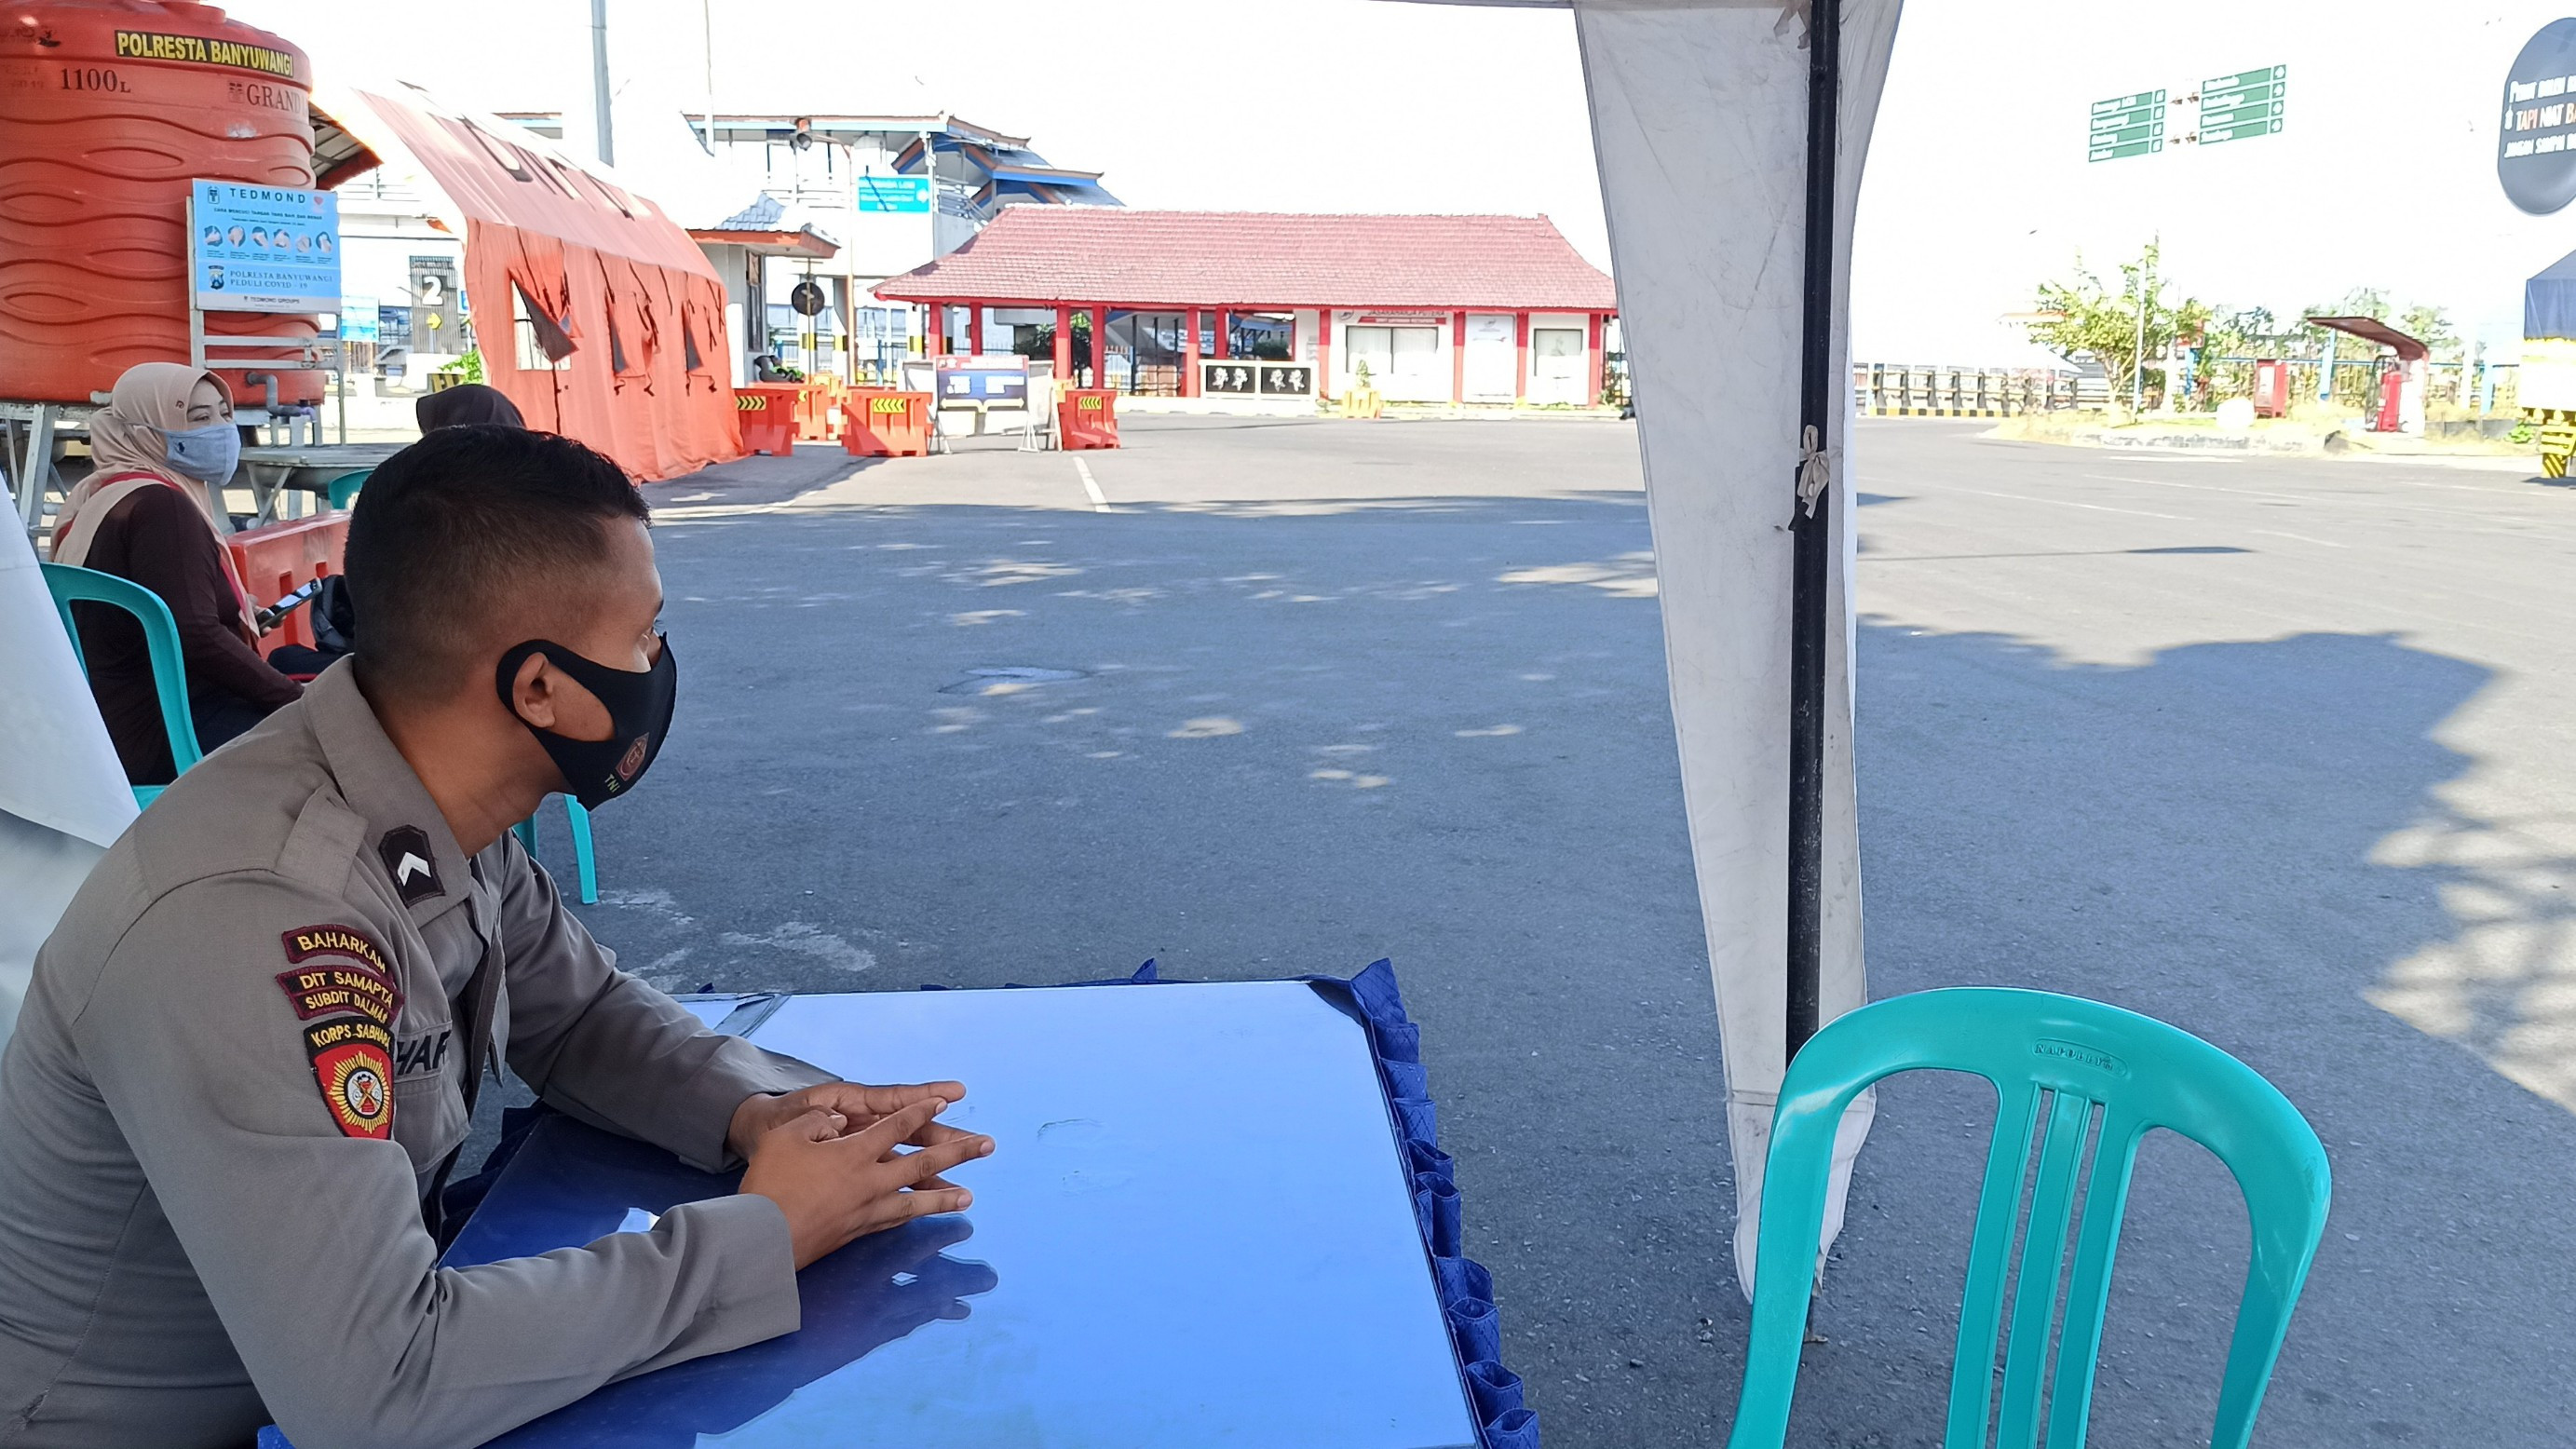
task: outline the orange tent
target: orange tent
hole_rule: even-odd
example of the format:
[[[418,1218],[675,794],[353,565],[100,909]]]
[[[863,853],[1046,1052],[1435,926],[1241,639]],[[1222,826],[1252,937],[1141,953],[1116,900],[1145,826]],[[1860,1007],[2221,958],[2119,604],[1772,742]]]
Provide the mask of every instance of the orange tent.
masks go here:
[[[323,186],[338,184],[392,155],[406,155],[465,227],[464,280],[488,383],[509,396],[533,426],[576,438],[609,455],[639,480],[665,479],[744,455],[728,372],[722,282],[687,233],[651,202],[574,163],[533,134],[500,120],[441,107],[408,86],[400,97],[352,90],[316,103],[361,150],[321,169]]]

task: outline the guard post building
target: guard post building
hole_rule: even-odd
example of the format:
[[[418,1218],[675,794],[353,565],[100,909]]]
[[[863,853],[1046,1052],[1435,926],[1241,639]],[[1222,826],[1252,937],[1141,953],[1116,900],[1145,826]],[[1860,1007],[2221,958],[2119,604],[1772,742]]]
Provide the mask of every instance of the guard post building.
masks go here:
[[[1056,375],[1131,394],[1173,397],[1269,396],[1297,388],[1328,399],[1350,390],[1364,367],[1370,384],[1389,402],[1593,406],[1602,398],[1605,327],[1617,310],[1611,278],[1582,258],[1543,215],[1327,215],[1165,211],[1069,206],[1012,206],[960,249],[877,286],[879,297],[928,307],[927,345],[934,354],[1019,352],[1053,359]]]

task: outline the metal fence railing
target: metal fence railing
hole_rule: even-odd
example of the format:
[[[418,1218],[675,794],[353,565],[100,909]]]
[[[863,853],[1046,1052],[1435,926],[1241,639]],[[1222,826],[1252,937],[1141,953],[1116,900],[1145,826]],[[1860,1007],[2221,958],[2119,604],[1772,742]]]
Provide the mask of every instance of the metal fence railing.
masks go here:
[[[1874,416],[2001,417],[2102,405],[2106,397],[2100,376],[2087,377],[2070,370],[1854,363],[1852,378],[1859,413]]]

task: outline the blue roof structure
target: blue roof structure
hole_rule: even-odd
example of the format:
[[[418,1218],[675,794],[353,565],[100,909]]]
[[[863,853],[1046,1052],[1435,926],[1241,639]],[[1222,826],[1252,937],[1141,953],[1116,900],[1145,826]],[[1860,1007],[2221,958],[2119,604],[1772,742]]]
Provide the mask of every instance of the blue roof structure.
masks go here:
[[[1099,183],[1100,174],[1053,166],[1043,155],[1027,148],[947,134],[935,134],[927,139],[938,153],[962,158],[981,175],[982,183],[973,194],[979,219],[988,219],[1002,207],[1016,203],[1122,206],[1123,202]],[[928,161],[922,141],[916,141],[894,159],[895,170],[904,174],[921,174]]]
[[[2524,337],[2534,339],[2556,338],[2565,339],[2576,338],[2576,253],[2570,253],[2526,281]]]

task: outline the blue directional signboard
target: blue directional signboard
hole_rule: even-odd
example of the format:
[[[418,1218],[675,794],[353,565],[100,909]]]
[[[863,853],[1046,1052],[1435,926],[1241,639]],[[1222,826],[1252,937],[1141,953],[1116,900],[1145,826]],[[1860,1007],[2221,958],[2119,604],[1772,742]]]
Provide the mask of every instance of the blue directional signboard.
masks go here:
[[[862,213],[888,213],[927,214],[931,208],[931,180],[928,176],[862,175],[855,179],[856,209]]]
[[[2201,144],[2214,144],[2276,134],[2283,129],[2286,83],[2286,65],[2277,65],[2204,80],[2200,87],[2198,139]]]
[[[192,181],[190,220],[191,296],[197,310],[291,313],[335,312],[341,309],[341,237],[335,192],[252,185],[200,179]]]
[[[2088,161],[2099,162],[2161,152],[2165,141],[2167,91],[2159,89],[2096,101],[2090,106]]]

